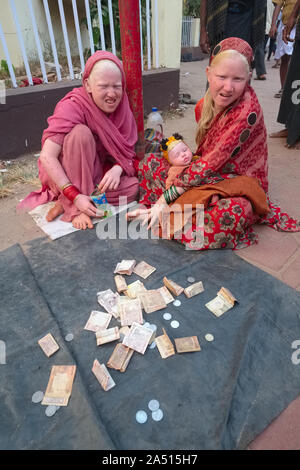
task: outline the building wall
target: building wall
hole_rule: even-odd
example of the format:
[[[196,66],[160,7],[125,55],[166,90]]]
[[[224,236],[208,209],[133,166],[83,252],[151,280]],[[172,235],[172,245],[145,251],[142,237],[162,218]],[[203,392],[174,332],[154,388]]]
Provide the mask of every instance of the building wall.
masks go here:
[[[53,112],[58,101],[74,88],[82,85],[81,80],[72,80],[21,88],[11,89],[7,90],[4,103],[0,105],[0,154],[2,159],[14,159],[21,155],[31,152],[40,150],[42,132],[47,126],[47,119]],[[143,91],[144,113],[148,115],[153,105],[158,105],[160,110],[167,110],[171,107],[178,107],[179,85],[179,69],[161,69],[146,71],[143,72]]]
[[[176,68],[180,68],[181,46],[182,18],[182,6],[183,8],[182,0],[157,0],[158,12],[158,19],[159,57],[159,67]],[[152,14],[152,43],[155,44],[155,31],[154,14]],[[155,47],[153,47],[154,65],[156,62],[156,54]],[[152,0],[152,13],[155,8],[155,4],[154,0]]]
[[[159,66],[171,68],[180,68],[181,39],[182,0],[157,0],[158,10]],[[0,19],[4,32],[12,63],[16,68],[23,66],[23,61],[14,21],[12,15],[9,0],[1,0]],[[21,30],[27,53],[29,62],[36,61],[38,62],[38,58],[27,0],[15,0],[16,7]],[[54,62],[52,51],[44,9],[43,0],[32,0],[32,3],[38,27],[39,35],[42,45],[44,60]],[[66,61],[66,54],[60,17],[58,4],[58,0],[48,0],[49,7],[58,55],[60,59]],[[72,4],[72,0],[63,0],[64,9],[72,57],[79,55],[78,49]],[[83,49],[89,48],[88,32],[86,27],[83,23],[81,26]],[[77,4],[79,20],[86,16],[84,0],[77,0]],[[5,58],[1,42],[0,44],[0,60]],[[152,13],[152,39],[154,36],[154,16]],[[153,55],[154,65],[156,62],[155,49],[153,46]],[[152,11],[154,11],[155,2],[152,0]]]
[[[15,25],[13,19],[10,6],[8,0],[2,0],[1,5],[0,15],[0,19],[2,27],[11,58],[12,63],[16,66],[20,66],[23,63],[22,60],[21,50],[19,48],[18,42]],[[2,42],[0,42],[0,60],[6,60],[2,46]]]
[[[9,0],[1,0],[0,19],[6,40],[12,63],[15,67],[23,67],[23,60],[19,43],[17,33],[10,6]],[[28,4],[26,0],[15,0],[15,4],[28,59],[30,62],[39,61],[38,57]],[[42,0],[32,0],[32,4],[38,28],[39,35],[42,46],[44,60],[54,62],[48,28]],[[49,7],[58,56],[62,58],[66,56],[64,41],[58,4],[57,0],[48,0]],[[79,55],[74,20],[72,4],[72,0],[64,0],[63,3],[68,33],[71,52],[72,56]],[[84,5],[84,0],[77,0],[79,21],[86,15]],[[81,29],[83,48],[88,47],[88,37],[87,28],[81,24]],[[3,50],[2,44],[0,42],[0,59],[6,59]]]

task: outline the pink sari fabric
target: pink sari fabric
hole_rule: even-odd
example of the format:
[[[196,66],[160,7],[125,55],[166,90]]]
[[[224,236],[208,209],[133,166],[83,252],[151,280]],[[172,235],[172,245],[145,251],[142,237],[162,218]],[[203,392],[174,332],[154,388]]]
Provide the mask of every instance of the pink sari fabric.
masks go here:
[[[100,181],[106,171],[116,163],[123,167],[123,174],[119,188],[114,193],[113,197],[108,196],[112,203],[118,204],[118,198],[116,193],[120,190],[120,195],[124,195],[124,183],[127,178],[135,178],[131,182],[128,195],[132,200],[132,190],[134,185],[137,194],[137,180],[135,176],[134,162],[135,152],[134,148],[137,140],[137,131],[135,119],[131,110],[126,92],[125,76],[121,62],[117,57],[107,51],[98,51],[88,59],[83,76],[83,81],[87,78],[96,62],[106,59],[113,61],[120,69],[122,76],[123,97],[116,111],[108,115],[101,111],[94,102],[90,94],[86,91],[85,87],[75,88],[64,97],[57,105],[52,116],[48,118],[48,128],[43,132],[42,141],[42,147],[46,140],[50,139],[62,147],[59,159],[70,181],[84,194],[89,195]],[[49,178],[43,166],[39,160],[39,177],[42,184],[41,190],[31,193],[18,205],[18,209],[30,210],[39,205],[55,200],[60,199],[63,204],[65,212],[63,219],[69,221],[77,214],[76,208],[62,195],[60,190]],[[81,125],[90,130],[87,147],[81,146],[78,130],[72,138],[72,144],[68,141],[67,137],[75,127]],[[75,144],[79,136],[79,145]]]
[[[104,173],[104,166],[101,160],[98,156],[96,143],[93,135],[90,129],[86,126],[82,124],[77,124],[66,136],[64,140],[61,161],[64,170],[75,186],[79,188],[83,194],[91,194],[97,184],[101,179]],[[108,203],[115,205],[119,205],[119,197],[126,198],[128,203],[134,201],[138,192],[138,179],[134,176],[127,176],[126,174],[121,176],[119,187],[115,190],[106,190],[106,196]],[[43,185],[48,187],[47,192],[51,200],[59,200],[64,208],[64,213],[60,220],[67,222],[71,222],[75,216],[80,214],[76,206],[69,201],[43,170]],[[72,158],[76,152],[77,158]]]

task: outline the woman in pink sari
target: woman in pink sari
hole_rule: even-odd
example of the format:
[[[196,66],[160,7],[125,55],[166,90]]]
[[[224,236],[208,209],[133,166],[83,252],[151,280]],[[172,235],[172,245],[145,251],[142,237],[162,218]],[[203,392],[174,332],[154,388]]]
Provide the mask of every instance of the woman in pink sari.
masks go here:
[[[90,196],[96,187],[105,194],[108,202],[118,206],[119,197],[127,197],[127,202],[134,201],[139,190],[133,162],[135,155],[135,144],[137,140],[137,132],[135,120],[131,110],[125,88],[125,77],[121,61],[110,52],[98,51],[87,60],[83,76],[83,87],[72,89],[57,105],[53,114],[48,120],[49,125],[42,135],[42,148],[39,160],[39,177],[42,184],[41,190],[31,193],[19,204],[18,209],[30,209],[50,201],[56,201],[55,206],[47,213],[47,220],[51,221],[63,213],[62,220],[73,224],[74,228],[83,229],[94,227],[90,218],[96,217],[96,209]]]

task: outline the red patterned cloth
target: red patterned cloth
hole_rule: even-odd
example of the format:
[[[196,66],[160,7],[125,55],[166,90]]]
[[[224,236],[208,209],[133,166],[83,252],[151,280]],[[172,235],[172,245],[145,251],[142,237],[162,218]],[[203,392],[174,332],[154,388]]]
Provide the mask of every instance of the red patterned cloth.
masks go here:
[[[268,157],[266,131],[263,117],[263,113],[254,91],[248,84],[243,94],[239,101],[215,117],[210,128],[198,148],[196,154],[200,156],[176,178],[175,185],[183,187],[187,190],[193,187],[205,184],[212,184],[241,175],[245,175],[258,178],[264,191],[268,193]],[[186,230],[178,241],[191,249],[242,248],[257,242],[257,236],[252,227],[254,223],[264,223],[277,230],[290,231],[300,231],[300,223],[283,212],[268,199],[270,213],[261,217],[254,213],[251,203],[245,197],[230,197],[212,201],[204,212],[204,228],[193,224]],[[152,154],[147,156],[140,162],[138,172],[140,187],[140,203],[146,206],[150,206],[156,202],[165,189],[165,184],[168,174],[169,165],[164,158],[157,155]],[[196,120],[200,118],[202,109],[203,99],[197,103],[195,110]]]
[[[262,110],[255,93],[251,86],[247,85],[243,95],[237,103],[217,115],[213,120],[210,127],[196,152],[201,158],[192,163],[175,181],[175,185],[187,188],[215,182],[237,175],[244,175],[257,177],[260,181],[264,190],[268,192],[268,166],[267,162],[268,156],[266,132]],[[201,115],[203,99],[197,103],[195,110],[196,121],[198,121]]]

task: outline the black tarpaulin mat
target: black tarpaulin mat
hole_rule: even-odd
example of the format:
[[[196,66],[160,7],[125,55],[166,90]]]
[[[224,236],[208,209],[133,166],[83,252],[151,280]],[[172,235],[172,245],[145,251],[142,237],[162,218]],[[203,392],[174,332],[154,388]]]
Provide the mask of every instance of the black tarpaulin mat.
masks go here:
[[[279,281],[242,260],[230,251],[195,252],[186,250],[177,243],[161,240],[99,240],[94,231],[76,233],[54,242],[35,240],[25,252],[33,277],[23,263],[14,268],[12,263],[6,265],[3,308],[8,297],[10,308],[4,310],[1,317],[13,332],[18,328],[20,340],[17,355],[14,335],[0,338],[7,341],[7,364],[0,369],[6,373],[5,399],[11,402],[5,423],[14,415],[14,422],[1,447],[38,448],[89,448],[146,449],[244,449],[300,392],[299,366],[292,363],[292,342],[300,338],[300,295]],[[201,352],[179,354],[162,360],[157,348],[148,349],[144,355],[135,352],[125,373],[109,369],[117,386],[107,392],[103,391],[91,371],[94,359],[106,364],[115,346],[115,342],[97,347],[94,333],[83,329],[92,310],[103,310],[97,302],[96,292],[110,288],[115,291],[113,268],[123,259],[145,260],[158,269],[145,281],[134,274],[126,278],[128,283],[141,279],[147,289],[161,287],[164,275],[185,287],[189,276],[203,281],[204,292],[190,299],[181,294],[179,308],[170,303],[166,309],[144,315],[145,320],[158,326],[157,335],[161,335],[163,326],[171,338],[197,335],[201,346]],[[42,425],[45,416],[29,401],[34,390],[46,388],[51,364],[63,364],[67,359],[78,367],[69,404]],[[218,319],[205,307],[205,303],[214,298],[222,286],[229,288],[240,302]],[[43,321],[35,321],[35,314],[27,314],[20,323],[18,319],[28,303],[32,311],[38,309],[31,289],[12,297],[12,289],[18,292],[16,270],[21,278],[28,278],[39,294],[39,301],[43,306]],[[47,359],[36,344],[38,337],[51,331],[60,344],[67,333],[72,332],[75,340],[65,344],[52,358]],[[163,420],[155,422],[147,405],[152,398],[158,400],[163,414]],[[166,312],[172,313],[172,319],[180,323],[176,330],[161,316]],[[137,423],[135,413],[144,409],[148,418],[145,424]],[[76,445],[68,431],[68,427],[76,430]],[[204,338],[207,333],[213,334],[214,342],[207,342]],[[45,426],[51,426],[52,439],[48,440]],[[32,432],[37,422],[43,432],[37,434]],[[1,264],[8,254],[4,252],[0,255]],[[18,433],[18,444],[14,442],[13,432]],[[109,326],[119,325],[114,318]],[[95,425],[99,428],[97,432],[90,432]],[[87,414],[82,410],[85,404],[89,410]],[[15,246],[9,254],[13,255],[17,251]],[[22,368],[18,362],[22,353]],[[82,400],[82,406],[78,402],[78,395]],[[24,395],[27,401],[24,409]],[[0,411],[2,417],[3,400]]]
[[[0,338],[6,344],[6,364],[0,366],[0,449],[110,449],[114,447],[104,427],[78,370],[75,376],[75,383],[70,404],[66,407],[61,407],[52,418],[45,415],[46,406],[32,403],[32,395],[37,391],[45,391],[46,389],[52,365],[76,365],[76,361],[63,339],[59,325],[53,316],[33,277],[29,266],[19,246],[15,246],[0,253],[0,315],[1,321]],[[47,358],[36,342],[48,332],[51,332],[61,348],[53,357]]]

